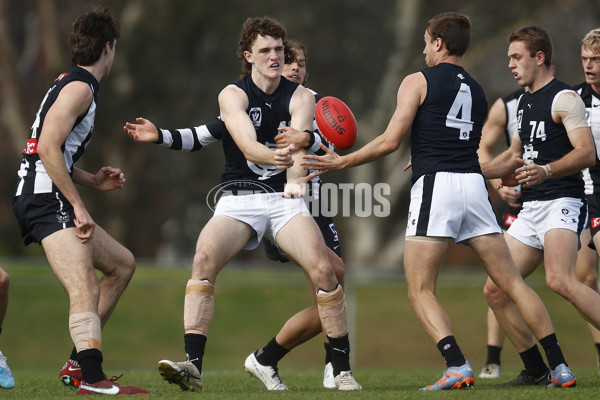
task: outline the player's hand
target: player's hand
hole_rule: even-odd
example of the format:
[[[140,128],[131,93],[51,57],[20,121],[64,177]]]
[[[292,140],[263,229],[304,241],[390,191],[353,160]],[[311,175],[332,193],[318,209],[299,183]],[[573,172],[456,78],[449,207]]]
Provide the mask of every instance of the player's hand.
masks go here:
[[[292,144],[298,149],[303,148],[307,148],[310,143],[310,133],[300,131],[294,128],[286,126],[278,127],[279,134],[275,136],[276,146],[278,148],[284,148]]]
[[[94,188],[101,191],[108,191],[122,188],[126,180],[124,174],[120,169],[107,166],[101,168],[94,177]]]
[[[319,170],[310,174],[312,177],[321,175],[327,172],[342,169],[342,161],[339,155],[322,143],[320,147],[326,153],[322,156],[312,155],[304,155],[301,166],[308,170]]]
[[[294,161],[292,157],[295,147],[292,143],[284,148],[280,149],[276,149],[275,152],[274,158],[277,169],[284,170],[289,168],[294,165]]]
[[[501,199],[505,202],[510,206],[515,208],[519,208],[522,204],[520,202],[521,195],[521,191],[512,187],[507,186],[503,186],[498,189],[498,193]]]
[[[158,135],[158,131],[155,125],[150,121],[140,117],[136,118],[137,124],[126,122],[124,130],[134,141],[138,142],[153,143],[157,141],[159,137]]]
[[[410,155],[409,160],[406,165],[403,169],[403,172],[405,172],[409,169],[412,168],[412,155],[411,157]]]
[[[94,234],[95,227],[95,223],[89,214],[86,208],[82,206],[83,207],[74,207],[75,218],[74,220],[75,226],[77,230],[76,236],[81,240],[81,243],[85,243],[92,239]]]
[[[306,176],[302,176],[294,179],[290,181],[290,180],[285,184],[283,197],[287,199],[297,199],[303,197],[306,193],[306,187],[307,183],[310,179],[309,180],[310,175]]]
[[[542,166],[538,165],[533,162],[530,162],[515,170],[515,178],[517,182],[525,187],[529,187],[540,184],[547,179],[547,175]]]

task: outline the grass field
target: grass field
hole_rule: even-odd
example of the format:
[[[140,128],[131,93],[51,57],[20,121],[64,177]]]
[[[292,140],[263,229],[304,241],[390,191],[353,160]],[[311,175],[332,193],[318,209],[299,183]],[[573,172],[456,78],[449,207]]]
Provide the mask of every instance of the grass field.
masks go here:
[[[309,298],[302,274],[296,268],[268,264],[262,269],[234,268],[227,267],[219,277],[216,288],[216,310],[204,359],[205,389],[201,394],[185,393],[161,380],[155,368],[157,360],[164,359],[184,360],[182,316],[184,287],[189,275],[189,268],[170,268],[140,267],[103,333],[104,369],[109,376],[124,373],[123,384],[136,384],[149,390],[154,397],[189,398],[199,395],[209,399],[244,398],[250,399],[284,395],[266,392],[260,383],[243,372],[242,364],[247,355],[267,342],[291,314],[307,305]],[[294,399],[325,399],[346,396],[363,399],[412,398],[438,395],[418,392],[417,388],[430,384],[440,377],[444,365],[439,353],[416,319],[407,300],[405,283],[400,275],[350,274],[347,285],[354,374],[366,390],[360,393],[341,393],[325,391],[321,386],[323,354],[321,338],[316,338],[291,352],[280,362],[280,374],[290,389],[284,396]],[[71,397],[73,393],[58,382],[57,375],[72,347],[67,328],[67,301],[65,293],[46,266],[0,261],[11,277],[11,301],[0,341],[0,348],[7,357],[17,382],[15,390],[0,391],[0,398],[31,399],[55,399]],[[512,390],[494,388],[492,384],[516,376],[522,364],[508,341],[502,354],[503,372],[500,381],[477,380],[474,390],[445,394],[499,399],[557,397],[580,398],[597,396],[600,386],[595,352],[589,331],[581,318],[567,302],[545,289],[542,275],[535,275],[530,280],[548,307],[566,357],[579,382],[577,389],[553,391],[538,387]],[[485,277],[479,270],[458,272],[445,271],[440,278],[438,295],[453,320],[455,336],[477,373],[485,361],[486,305],[481,292]]]

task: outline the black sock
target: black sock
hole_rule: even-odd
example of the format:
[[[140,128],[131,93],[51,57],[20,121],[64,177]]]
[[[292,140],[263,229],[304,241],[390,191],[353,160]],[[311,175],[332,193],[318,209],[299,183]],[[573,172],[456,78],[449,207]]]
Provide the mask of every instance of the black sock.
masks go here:
[[[500,355],[502,348],[502,346],[495,346],[487,345],[487,358],[486,365],[489,364],[495,364],[500,365]]]
[[[185,350],[188,358],[197,368],[200,373],[202,373],[202,361],[206,344],[207,338],[205,335],[197,334],[185,334],[184,336]]]
[[[328,336],[329,341],[331,349],[331,360],[333,368],[333,377],[337,376],[343,371],[350,371],[350,363],[349,359],[350,353],[349,337],[347,335],[341,338],[332,338]]]
[[[600,343],[595,343],[595,345],[598,355],[599,360],[600,358]]]
[[[88,349],[82,351],[77,354],[77,358],[79,363],[81,367],[83,381],[89,384],[93,384],[101,381],[105,379],[101,364],[102,364],[103,359],[101,351],[97,349]]]
[[[553,370],[559,365],[563,363],[568,366],[563,355],[562,351],[558,342],[555,334],[554,333],[543,338],[539,341],[545,351],[546,356],[550,369]]]
[[[77,350],[75,346],[74,345],[71,353],[69,357],[69,359],[74,361],[78,361],[77,356]]]
[[[447,336],[438,342],[437,346],[448,367],[456,367],[464,365],[466,361],[460,349],[455,340],[454,336]]]
[[[275,336],[263,348],[258,350],[254,353],[258,362],[262,365],[269,366],[276,366],[278,363],[289,351],[277,343]]]
[[[332,352],[330,343],[326,342],[324,342],[324,348],[326,353],[325,360],[325,364],[333,362],[332,361],[332,357],[331,352]]]
[[[519,354],[524,364],[526,370],[531,376],[538,377],[547,372],[548,368],[545,364],[542,357],[537,345],[534,345],[533,347]]]

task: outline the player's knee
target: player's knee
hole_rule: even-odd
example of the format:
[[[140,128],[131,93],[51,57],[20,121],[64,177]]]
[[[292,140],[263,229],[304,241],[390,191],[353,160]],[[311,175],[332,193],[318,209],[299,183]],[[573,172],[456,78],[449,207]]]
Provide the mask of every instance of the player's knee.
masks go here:
[[[591,288],[595,291],[598,292],[598,278],[597,274],[595,270],[591,271],[590,271],[580,278],[580,282],[587,286]]]
[[[546,276],[546,282],[549,289],[570,301],[572,297],[571,290],[572,286],[570,280],[559,274],[547,273]]]
[[[490,281],[488,281],[484,287],[483,292],[486,300],[490,306],[500,305],[505,303],[509,300],[507,296],[497,285]]]
[[[200,273],[200,275],[205,276],[207,272],[211,271],[214,266],[214,259],[207,254],[206,252],[202,251],[197,251],[194,256],[193,263],[193,269],[195,273]]]

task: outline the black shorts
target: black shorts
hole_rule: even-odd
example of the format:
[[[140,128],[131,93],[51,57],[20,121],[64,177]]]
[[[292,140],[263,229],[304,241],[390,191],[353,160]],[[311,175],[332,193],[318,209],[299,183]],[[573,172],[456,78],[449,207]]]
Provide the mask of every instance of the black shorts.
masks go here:
[[[517,217],[522,207],[512,207],[505,203],[502,215],[502,219],[498,222],[501,227],[505,232],[511,226],[513,222]]]
[[[589,248],[596,250],[593,240],[594,235],[600,231],[600,194],[594,194],[592,195],[587,195],[588,207],[588,216],[589,214],[588,226],[590,229],[591,239],[588,245]]]
[[[33,243],[41,243],[42,239],[57,231],[75,226],[74,222],[75,216],[74,211],[72,206],[60,192],[53,192],[55,193],[33,194],[16,196],[13,201],[13,210],[18,222],[23,240],[26,245]]]

